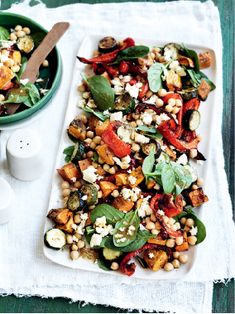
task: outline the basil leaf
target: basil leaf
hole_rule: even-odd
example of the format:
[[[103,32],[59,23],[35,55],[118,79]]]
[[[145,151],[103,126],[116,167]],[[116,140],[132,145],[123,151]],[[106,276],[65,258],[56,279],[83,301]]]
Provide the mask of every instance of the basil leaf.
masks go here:
[[[135,240],[133,242],[126,246],[121,248],[121,251],[124,252],[132,252],[139,249],[140,248],[145,244],[148,240],[149,239],[154,237],[154,235],[149,233],[147,230],[138,230]]]
[[[183,52],[187,57],[188,57],[192,59],[194,63],[194,68],[196,72],[198,72],[200,68],[198,56],[196,51],[189,49],[183,45],[182,44]]]
[[[132,211],[125,214],[125,215],[121,220],[116,223],[115,228],[113,234],[113,242],[116,247],[122,247],[126,246],[135,240],[139,226],[140,222],[140,218],[138,216],[137,211]]]
[[[148,69],[147,74],[148,81],[150,89],[153,92],[158,92],[159,89],[162,88],[162,83],[161,76],[163,71],[163,67],[162,67],[161,63],[155,62],[157,63],[152,64],[152,66]]]
[[[108,80],[104,77],[100,75],[95,75],[90,78],[86,79],[87,84],[98,109],[103,110],[114,109],[114,101],[115,95],[113,90]]]
[[[82,109],[86,112],[91,113],[97,117],[102,121],[104,121],[110,117],[107,115],[105,115],[101,112],[93,109],[87,106],[84,106]]]
[[[133,46],[120,51],[118,54],[117,58],[113,64],[115,64],[119,63],[123,60],[131,60],[144,57],[149,53],[149,47],[141,45],[137,46]]]
[[[175,176],[174,171],[171,165],[172,164],[164,163],[163,168],[162,166],[161,179],[164,192],[168,194],[173,192],[175,185]]]
[[[67,163],[69,163],[71,161],[71,157],[73,153],[75,145],[71,146],[70,146],[66,148],[63,150],[63,154],[65,154],[65,158],[64,158]]]
[[[176,189],[176,195],[180,194],[184,189],[186,189],[192,184],[193,180],[192,176],[188,169],[181,165],[174,162],[171,162],[171,166],[172,165],[175,177]]]
[[[146,179],[147,180],[149,176],[149,173],[151,173],[153,169],[155,161],[155,150],[153,149],[151,149],[149,154],[144,160],[142,167],[142,171]]]
[[[10,35],[9,31],[5,28],[1,26],[0,27],[0,40],[8,40]]]
[[[108,224],[114,224],[118,221],[123,218],[125,214],[117,209],[107,204],[99,204],[91,211],[90,218],[92,223],[95,223],[96,219],[99,217],[105,216]]]

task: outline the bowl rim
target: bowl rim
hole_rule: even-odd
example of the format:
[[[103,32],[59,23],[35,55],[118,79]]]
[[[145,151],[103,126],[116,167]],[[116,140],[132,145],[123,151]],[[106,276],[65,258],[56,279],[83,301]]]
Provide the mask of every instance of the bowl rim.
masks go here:
[[[57,88],[59,84],[61,79],[62,67],[62,61],[61,56],[57,47],[58,46],[55,46],[55,50],[57,58],[57,67],[53,81],[50,89],[47,94],[40,99],[36,104],[30,108],[14,114],[9,116],[0,117],[0,125],[8,124],[12,124],[17,121],[25,119],[32,115],[42,108],[47,105],[48,101],[49,102]],[[46,29],[40,24],[32,19],[20,14],[8,12],[0,12],[0,17],[3,16],[9,16],[21,18],[34,25],[46,33],[48,33],[48,30]],[[10,118],[10,120],[15,118],[17,119],[13,121],[9,121]],[[41,104],[44,103],[44,105]]]

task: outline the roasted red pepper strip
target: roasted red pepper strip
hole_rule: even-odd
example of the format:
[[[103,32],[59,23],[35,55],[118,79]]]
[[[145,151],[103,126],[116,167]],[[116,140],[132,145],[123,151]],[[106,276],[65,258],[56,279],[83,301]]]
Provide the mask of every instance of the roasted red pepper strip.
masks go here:
[[[90,59],[88,59],[81,57],[77,57],[79,60],[80,61],[87,64],[98,63],[109,63],[113,62],[116,58],[119,52],[120,51],[132,46],[136,45],[135,44],[134,40],[131,38],[127,38],[123,41],[123,45],[119,48],[114,50],[114,51],[100,55],[101,56],[94,57]]]
[[[166,251],[168,255],[171,259],[172,255],[172,253],[170,249],[166,247],[157,245],[155,244],[145,244],[143,247],[126,255],[125,255],[120,264],[120,270],[122,273],[127,275],[130,276],[134,274],[136,266],[136,264],[132,263],[128,264],[128,263],[130,260],[144,251],[148,249],[157,249]]]
[[[149,89],[149,86],[147,82],[144,84],[143,85],[140,91],[139,92],[138,97],[140,100],[145,96]]]
[[[200,100],[197,98],[193,98],[183,104],[183,115],[189,110],[198,110],[200,105]]]
[[[103,141],[105,142],[117,157],[122,158],[128,155],[130,155],[131,151],[131,146],[120,139],[115,132],[115,129],[117,125],[118,124],[112,123],[111,122],[107,129],[103,132],[102,136],[101,136]]]
[[[155,208],[155,204],[158,205],[158,201],[161,199],[162,195],[163,194],[156,194],[155,196],[151,198],[150,204],[150,208],[155,212],[155,210],[157,210],[157,208],[156,208],[157,206]]]
[[[178,150],[182,152],[184,152],[191,149],[196,148],[199,142],[199,139],[197,138],[190,142],[186,142],[177,138],[177,132],[173,131],[169,126],[168,120],[161,123],[158,128],[159,131],[168,142],[172,145]]]
[[[182,195],[180,195],[176,196],[175,203],[173,201],[173,196],[170,194],[157,194],[151,199],[150,204],[151,209],[155,212],[159,209],[163,210],[166,216],[171,217],[173,217],[181,213],[183,209],[183,199]]]

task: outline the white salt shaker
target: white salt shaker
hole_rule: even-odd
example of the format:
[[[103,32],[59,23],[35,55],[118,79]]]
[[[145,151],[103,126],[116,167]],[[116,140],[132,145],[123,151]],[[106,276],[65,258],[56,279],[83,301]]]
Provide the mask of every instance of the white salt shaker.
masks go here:
[[[43,170],[42,153],[41,146],[41,140],[37,132],[28,128],[23,129],[19,129],[13,132],[9,138],[7,144],[6,151],[10,173],[16,178],[23,181],[31,181],[36,179],[42,174]]]
[[[14,193],[11,187],[8,182],[4,179],[0,177],[0,224],[4,224],[8,222],[9,221],[12,214],[11,208],[13,203],[14,197]]]

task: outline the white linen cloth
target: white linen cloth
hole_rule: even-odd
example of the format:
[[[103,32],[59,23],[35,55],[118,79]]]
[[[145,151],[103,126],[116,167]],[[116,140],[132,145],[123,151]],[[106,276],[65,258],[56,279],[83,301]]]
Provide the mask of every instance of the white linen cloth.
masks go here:
[[[181,312],[211,312],[212,301],[213,281],[234,277],[235,273],[234,263],[235,251],[234,227],[227,181],[224,166],[221,131],[222,111],[222,45],[219,14],[212,1],[203,3],[186,1],[164,3],[133,3],[88,5],[84,4],[76,4],[48,10],[42,3],[31,8],[25,3],[13,6],[10,11],[31,17],[49,29],[57,21],[69,21],[71,25],[69,30],[58,44],[63,60],[63,79],[58,92],[44,115],[32,125],[42,134],[43,146],[47,162],[47,170],[40,179],[29,183],[17,181],[9,175],[5,159],[5,145],[10,132],[0,132],[1,147],[0,156],[1,174],[12,186],[17,196],[17,202],[14,208],[14,217],[9,224],[0,226],[0,294],[35,295],[46,297],[62,296],[77,300],[115,306],[123,308]],[[178,281],[144,281],[122,276],[118,277],[69,269],[54,264],[45,258],[42,251],[43,241],[43,229],[50,191],[52,173],[55,171],[54,164],[66,107],[77,48],[86,34],[98,34],[105,35],[113,34],[122,37],[154,38],[167,42],[185,42],[196,45],[203,45],[213,48],[217,55],[217,95],[214,119],[214,140],[208,164],[208,179],[210,183],[206,193],[210,196],[210,202],[206,205],[204,219],[208,234],[205,242],[198,246],[198,258],[186,280]]]

